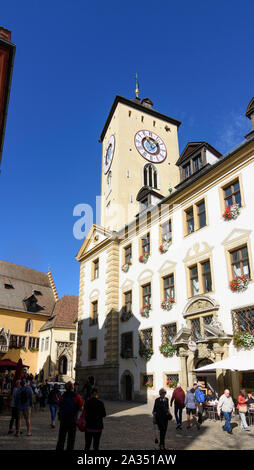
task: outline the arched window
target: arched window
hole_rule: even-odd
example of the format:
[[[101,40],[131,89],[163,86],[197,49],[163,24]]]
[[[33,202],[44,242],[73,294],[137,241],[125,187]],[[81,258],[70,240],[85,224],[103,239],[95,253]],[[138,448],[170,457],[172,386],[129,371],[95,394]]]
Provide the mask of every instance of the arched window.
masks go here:
[[[144,184],[145,186],[149,186],[155,189],[159,189],[158,186],[158,172],[154,165],[152,164],[146,164],[143,171],[143,176]]]
[[[33,327],[33,323],[31,319],[29,319],[26,321],[25,328],[25,332],[28,333],[32,333]]]
[[[67,360],[66,356],[62,356],[59,361],[59,371],[61,375],[66,375],[67,373]]]

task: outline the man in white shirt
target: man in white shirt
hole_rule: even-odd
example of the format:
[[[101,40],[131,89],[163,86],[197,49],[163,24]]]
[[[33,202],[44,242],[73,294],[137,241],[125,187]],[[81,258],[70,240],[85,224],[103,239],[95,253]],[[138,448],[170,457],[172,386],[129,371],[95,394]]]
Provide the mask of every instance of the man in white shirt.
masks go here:
[[[220,417],[221,413],[222,412],[223,412],[225,419],[225,423],[223,427],[223,430],[228,432],[228,434],[232,434],[231,419],[232,415],[235,411],[235,406],[231,396],[230,395],[230,391],[227,389],[225,389],[224,393],[219,399],[219,401],[217,407],[218,416]]]

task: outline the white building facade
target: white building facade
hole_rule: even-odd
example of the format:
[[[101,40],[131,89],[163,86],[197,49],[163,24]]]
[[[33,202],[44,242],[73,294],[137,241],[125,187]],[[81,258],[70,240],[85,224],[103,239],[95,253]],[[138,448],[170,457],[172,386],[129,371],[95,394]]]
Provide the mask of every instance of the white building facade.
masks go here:
[[[197,368],[237,354],[244,348],[254,357],[254,267],[253,263],[254,243],[252,204],[254,197],[254,136],[252,131],[240,145],[226,155],[222,155],[206,142],[189,143],[175,163],[179,168],[179,180],[171,190],[169,196],[163,197],[156,186],[145,185],[136,189],[137,200],[141,208],[136,217],[126,221],[125,226],[117,231],[110,231],[110,219],[107,220],[107,229],[97,225],[92,226],[77,256],[80,266],[80,286],[78,324],[78,342],[76,372],[79,381],[85,381],[89,375],[94,376],[102,397],[126,400],[144,401],[155,398],[161,386],[171,390],[179,380],[185,390],[197,378],[204,383],[204,388],[210,387],[219,393],[226,387],[230,388],[235,397],[243,384],[249,390],[254,390],[254,370],[247,373],[232,373],[220,370],[207,373],[197,373]],[[253,99],[247,108],[248,117],[253,115]],[[153,145],[157,146],[155,137],[151,137],[150,147],[152,156]],[[122,191],[129,189],[124,180]],[[110,184],[114,185],[114,173]],[[161,167],[155,165],[159,173]]]

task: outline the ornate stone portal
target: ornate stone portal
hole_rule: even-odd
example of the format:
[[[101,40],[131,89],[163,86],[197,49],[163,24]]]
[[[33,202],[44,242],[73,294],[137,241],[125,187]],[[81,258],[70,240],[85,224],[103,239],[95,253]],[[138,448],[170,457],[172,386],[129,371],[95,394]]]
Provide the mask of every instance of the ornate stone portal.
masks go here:
[[[9,348],[10,337],[11,335],[9,329],[6,333],[3,327],[2,329],[1,327],[0,332],[0,357],[7,353]]]
[[[73,342],[62,342],[58,341],[57,344],[57,368],[60,374],[61,375],[66,375],[70,377],[72,376],[72,372],[73,354]],[[66,373],[62,374],[60,370],[59,371],[59,366],[61,362],[65,357],[67,361],[66,366]]]
[[[191,386],[196,379],[197,374],[194,370],[198,368],[201,361],[203,365],[219,361],[228,356],[228,346],[233,337],[224,332],[222,326],[218,320],[218,315],[219,305],[210,297],[203,295],[189,301],[183,313],[184,318],[186,318],[187,327],[183,327],[174,338],[173,342],[178,348],[178,352],[181,362],[181,371],[180,378],[183,388]],[[223,371],[216,369],[217,390],[218,394],[222,392],[224,384],[224,378]],[[191,351],[188,347],[188,342],[194,339],[198,347],[195,351]],[[195,320],[198,321],[199,329],[198,333],[195,338],[194,324],[195,326]],[[206,375],[205,371],[201,374]]]

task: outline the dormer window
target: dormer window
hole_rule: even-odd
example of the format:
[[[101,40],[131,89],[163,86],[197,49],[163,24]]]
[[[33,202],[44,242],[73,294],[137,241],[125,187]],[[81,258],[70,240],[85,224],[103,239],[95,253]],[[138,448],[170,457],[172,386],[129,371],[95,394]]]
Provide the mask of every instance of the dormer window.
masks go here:
[[[202,166],[202,157],[200,153],[199,155],[193,158],[192,160],[193,168],[193,172],[199,171],[199,170]]]
[[[176,164],[180,167],[180,172],[181,180],[180,184],[187,179],[200,171],[204,167],[209,164],[212,165],[217,162],[221,155],[216,149],[206,142],[189,142],[186,146]],[[176,188],[179,186],[177,184]]]

